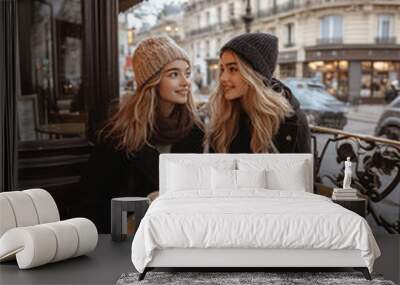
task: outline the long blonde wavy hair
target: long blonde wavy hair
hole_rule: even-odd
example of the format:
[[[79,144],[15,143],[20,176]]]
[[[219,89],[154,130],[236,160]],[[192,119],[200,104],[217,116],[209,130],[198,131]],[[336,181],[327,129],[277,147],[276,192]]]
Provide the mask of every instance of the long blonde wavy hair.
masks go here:
[[[219,83],[215,91],[211,96],[209,101],[210,119],[206,134],[206,144],[208,144],[218,153],[225,153],[229,151],[229,148],[234,138],[238,133],[238,126],[241,109],[245,111],[249,117],[250,121],[251,140],[250,146],[253,153],[262,153],[272,148],[273,138],[278,131],[280,124],[285,118],[293,115],[294,111],[288,100],[281,94],[266,86],[263,81],[265,78],[234,53],[240,74],[249,86],[249,92],[242,97],[236,100],[229,100],[225,99],[221,83]]]
[[[112,140],[114,148],[118,151],[123,151],[127,154],[140,150],[145,145],[152,146],[149,140],[154,132],[157,113],[159,110],[160,99],[159,94],[159,84],[161,80],[162,72],[159,72],[141,87],[123,103],[119,109],[111,118],[98,134],[99,139]],[[188,113],[194,124],[202,128],[201,122],[197,114],[195,104],[190,90],[186,104],[180,105],[176,104],[174,108],[181,108],[180,111]]]

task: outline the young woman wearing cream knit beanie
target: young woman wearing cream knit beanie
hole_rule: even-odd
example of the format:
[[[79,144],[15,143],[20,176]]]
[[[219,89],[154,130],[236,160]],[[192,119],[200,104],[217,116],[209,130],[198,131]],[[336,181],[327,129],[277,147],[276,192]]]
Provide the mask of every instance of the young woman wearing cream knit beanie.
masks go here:
[[[87,208],[95,210],[93,215],[89,216],[94,220],[101,232],[110,232],[110,198],[121,196],[157,196],[153,192],[158,190],[158,166],[160,153],[202,153],[203,128],[197,114],[191,92],[191,82],[190,78],[191,66],[188,56],[173,40],[167,37],[151,37],[142,41],[137,47],[133,56],[133,66],[136,85],[136,93],[126,101],[99,134],[99,142],[95,147],[90,159],[87,175],[82,178],[82,189],[90,190],[91,197],[96,197],[97,205],[92,205]]]

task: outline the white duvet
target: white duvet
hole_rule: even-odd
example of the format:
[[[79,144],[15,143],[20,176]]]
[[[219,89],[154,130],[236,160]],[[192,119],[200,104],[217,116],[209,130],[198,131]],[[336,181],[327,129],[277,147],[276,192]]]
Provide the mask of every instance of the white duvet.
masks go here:
[[[176,248],[278,248],[324,249],[359,249],[367,267],[372,271],[374,260],[380,256],[380,252],[369,226],[365,219],[354,213],[334,203],[328,198],[310,193],[295,191],[284,191],[260,189],[243,190],[237,191],[224,191],[212,192],[186,191],[166,193],[161,196],[152,203],[142,221],[134,238],[132,246],[132,261],[136,269],[141,273],[152,258],[155,249]]]

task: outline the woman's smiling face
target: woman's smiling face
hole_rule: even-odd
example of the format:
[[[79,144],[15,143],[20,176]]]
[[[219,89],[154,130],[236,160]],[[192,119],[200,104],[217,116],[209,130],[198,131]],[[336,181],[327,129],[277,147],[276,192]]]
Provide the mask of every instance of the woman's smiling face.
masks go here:
[[[164,67],[162,71],[161,79],[159,87],[159,94],[162,100],[169,103],[176,104],[186,104],[187,100],[190,93],[191,82],[190,77],[191,73],[189,64],[183,60],[175,60]]]
[[[249,87],[248,83],[244,80],[239,71],[238,66],[235,55],[232,51],[227,50],[222,53],[220,60],[220,75],[219,77],[220,83],[223,89],[223,93],[226,100],[232,100],[237,99],[245,95],[248,91]]]

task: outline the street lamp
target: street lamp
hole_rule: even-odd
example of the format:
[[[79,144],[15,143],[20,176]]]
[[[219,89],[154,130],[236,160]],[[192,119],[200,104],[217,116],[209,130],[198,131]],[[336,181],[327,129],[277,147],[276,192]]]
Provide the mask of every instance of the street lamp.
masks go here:
[[[254,19],[251,13],[251,4],[250,0],[247,0],[247,3],[245,13],[242,17],[242,19],[245,25],[245,30],[246,32],[250,32],[251,30],[251,23]]]

